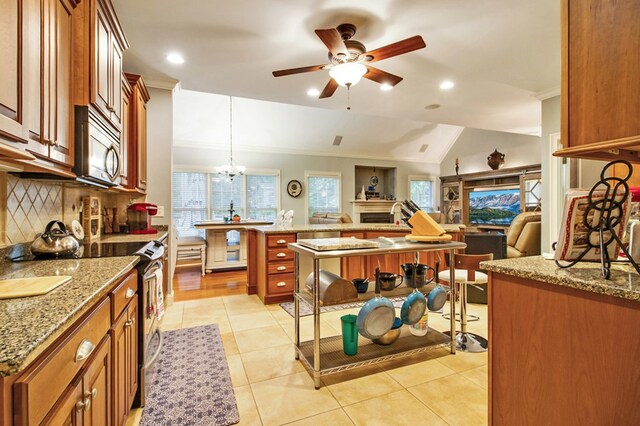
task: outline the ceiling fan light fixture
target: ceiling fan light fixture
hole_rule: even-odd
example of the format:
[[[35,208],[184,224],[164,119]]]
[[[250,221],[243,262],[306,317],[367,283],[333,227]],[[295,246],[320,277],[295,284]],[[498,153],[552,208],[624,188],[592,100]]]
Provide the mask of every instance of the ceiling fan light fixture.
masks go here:
[[[389,91],[393,89],[393,86],[387,83],[383,83],[382,85],[381,83],[380,90],[383,91]]]
[[[368,69],[363,64],[355,62],[349,62],[337,65],[331,68],[329,72],[330,76],[341,86],[345,87],[356,85],[366,73]]]

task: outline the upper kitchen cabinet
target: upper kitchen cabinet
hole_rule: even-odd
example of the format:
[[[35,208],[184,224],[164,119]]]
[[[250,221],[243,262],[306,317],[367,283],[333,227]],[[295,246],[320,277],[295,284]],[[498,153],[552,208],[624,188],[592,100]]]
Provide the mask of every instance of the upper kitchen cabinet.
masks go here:
[[[76,0],[23,0],[28,33],[24,52],[27,56],[26,64],[26,92],[28,101],[25,108],[28,133],[28,141],[27,150],[38,158],[38,164],[51,171],[69,175],[74,162],[74,152],[72,114],[73,21],[72,17],[77,4]]]
[[[636,0],[562,0],[562,138],[563,148],[554,155],[609,160],[622,158],[634,162],[640,162],[640,59],[640,27],[637,22],[640,11],[640,3]]]
[[[127,78],[123,74],[122,79],[122,92],[121,96],[122,100],[121,104],[122,118],[120,145],[120,172],[120,185],[124,188],[129,188],[129,181],[130,163],[129,156],[131,132],[130,121],[131,123],[131,100],[132,90]]]
[[[29,37],[27,6],[22,0],[0,0],[0,51],[2,55],[0,62],[0,113],[0,158],[27,159],[34,159],[35,157],[24,150],[28,141],[27,108],[27,61],[29,57],[26,49]]]
[[[132,91],[129,105],[130,111],[129,120],[130,134],[129,143],[130,147],[128,152],[129,174],[128,176],[129,188],[137,190],[145,193],[147,185],[147,109],[146,105],[150,98],[149,94],[143,79],[140,75],[130,74],[125,74]]]
[[[128,48],[128,44],[110,0],[84,0],[74,15],[75,46],[74,55],[74,80],[76,84],[74,91],[74,100],[76,105],[92,105],[113,128],[118,135],[121,129],[122,113],[122,52]]]

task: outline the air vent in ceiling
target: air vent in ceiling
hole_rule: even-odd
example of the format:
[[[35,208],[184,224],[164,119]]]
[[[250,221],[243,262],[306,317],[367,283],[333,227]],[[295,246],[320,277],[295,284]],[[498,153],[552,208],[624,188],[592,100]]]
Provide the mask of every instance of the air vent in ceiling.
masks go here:
[[[420,153],[424,152],[428,149],[429,145],[427,144],[423,144],[419,150]]]
[[[343,136],[338,135],[334,138],[333,145],[335,146],[339,146],[341,143]]]

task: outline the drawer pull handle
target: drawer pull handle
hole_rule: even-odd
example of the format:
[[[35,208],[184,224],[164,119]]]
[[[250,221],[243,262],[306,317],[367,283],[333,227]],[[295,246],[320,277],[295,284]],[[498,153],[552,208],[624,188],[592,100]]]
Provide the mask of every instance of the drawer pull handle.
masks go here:
[[[91,391],[91,399],[95,399],[97,395],[98,391],[96,388],[93,388]]]
[[[83,339],[78,348],[76,352],[75,358],[75,362],[83,361],[89,357],[95,348],[95,346],[92,342],[87,339]]]
[[[124,325],[125,327],[129,327],[132,326],[133,322],[133,320],[129,319],[131,320],[127,320]]]
[[[286,240],[284,239],[279,239],[278,241],[277,239],[277,244],[285,244],[286,242]]]
[[[135,294],[135,291],[133,289],[129,288],[128,287],[125,294],[125,298],[128,299],[132,298]]]
[[[279,266],[278,268],[277,266],[277,271],[285,271],[287,269],[286,266]]]
[[[281,258],[286,257],[286,253],[281,252],[279,253],[278,254],[277,252],[276,257]]]
[[[277,283],[276,284],[277,287],[282,287],[286,286],[286,282],[282,281]]]
[[[84,410],[85,406],[85,404],[84,400],[79,400],[81,401],[76,402],[75,407],[77,411],[81,411]]]

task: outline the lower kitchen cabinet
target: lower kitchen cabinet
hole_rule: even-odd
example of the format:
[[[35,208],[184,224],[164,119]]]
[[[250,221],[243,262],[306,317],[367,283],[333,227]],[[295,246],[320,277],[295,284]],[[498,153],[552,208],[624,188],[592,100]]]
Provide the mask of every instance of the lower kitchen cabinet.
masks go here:
[[[250,258],[255,259],[255,266],[250,261],[248,267],[249,287],[251,287],[251,278],[255,279],[257,294],[265,304],[275,303],[292,300],[294,287],[294,253],[286,247],[290,243],[296,242],[297,237],[295,233],[287,233],[267,234],[260,232],[248,231],[256,235],[250,237]],[[256,245],[251,246],[254,240]]]
[[[351,280],[357,278],[365,278],[365,258],[360,256],[356,256],[352,257],[346,257],[341,259],[341,276],[347,280]],[[365,232],[341,232],[341,238],[350,238],[365,239]]]
[[[124,424],[138,388],[138,313],[137,272],[133,270],[115,284],[109,294],[104,296],[40,355],[22,373],[4,378],[0,396],[14,395],[7,399],[9,411],[15,425],[34,425],[39,424],[62,425],[99,425]],[[2,413],[0,420],[8,418],[7,413]]]

